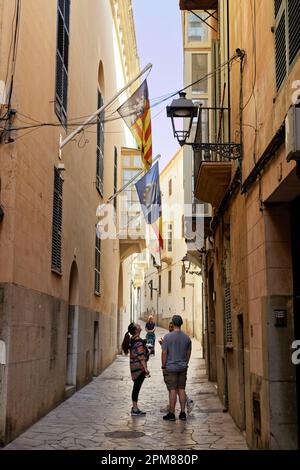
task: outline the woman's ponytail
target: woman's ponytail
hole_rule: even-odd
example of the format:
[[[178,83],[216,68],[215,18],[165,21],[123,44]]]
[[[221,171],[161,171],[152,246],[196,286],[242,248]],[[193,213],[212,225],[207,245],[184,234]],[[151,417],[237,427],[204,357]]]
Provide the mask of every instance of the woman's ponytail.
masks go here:
[[[132,323],[128,326],[128,330],[125,335],[121,346],[124,353],[127,355],[130,349],[130,334],[133,336],[135,333],[136,329],[136,325],[133,323]]]
[[[127,331],[126,333],[123,340],[122,345],[123,346],[121,346],[124,353],[125,354],[127,355],[129,351],[130,337],[129,333]]]

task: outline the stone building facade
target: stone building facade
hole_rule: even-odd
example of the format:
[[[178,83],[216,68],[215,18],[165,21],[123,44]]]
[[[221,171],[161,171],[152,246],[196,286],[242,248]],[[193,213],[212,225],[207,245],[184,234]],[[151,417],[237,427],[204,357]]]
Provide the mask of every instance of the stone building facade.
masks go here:
[[[0,233],[0,443],[7,443],[60,402],[101,372],[115,357],[121,337],[120,330],[123,299],[121,266],[124,240],[114,239],[100,240],[96,233],[96,208],[116,191],[121,181],[120,148],[133,146],[132,138],[121,120],[94,123],[59,152],[59,142],[139,72],[139,65],[131,4],[131,0],[91,0],[84,2],[65,0],[52,1],[34,0],[20,1],[0,0],[0,71],[1,93],[0,194],[1,210]],[[44,127],[40,123],[52,123]]]
[[[298,315],[299,255],[299,227],[298,218],[300,187],[297,139],[300,129],[298,102],[299,98],[300,49],[299,5],[291,0],[241,2],[236,0],[181,0],[180,5],[185,15],[190,11],[200,12],[217,31],[215,48],[218,52],[218,61],[212,68],[214,81],[213,94],[217,99],[211,107],[221,108],[221,117],[217,115],[217,135],[212,127],[214,119],[209,122],[210,137],[206,142],[196,135],[195,144],[231,144],[227,153],[222,153],[212,146],[194,147],[194,181],[196,198],[213,205],[212,219],[199,258],[203,267],[207,318],[206,353],[208,371],[210,379],[217,382],[219,396],[239,427],[245,431],[249,446],[253,448],[296,449],[299,445],[299,417],[300,399],[299,366],[292,363],[293,341],[300,338]],[[218,113],[215,109],[210,111],[212,118]]]

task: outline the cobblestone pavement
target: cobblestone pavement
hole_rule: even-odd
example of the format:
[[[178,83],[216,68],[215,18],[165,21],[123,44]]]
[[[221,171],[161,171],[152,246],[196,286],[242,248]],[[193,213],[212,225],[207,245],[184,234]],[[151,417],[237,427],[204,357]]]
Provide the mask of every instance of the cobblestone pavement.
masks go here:
[[[215,386],[207,381],[205,373],[205,365],[201,355],[199,343],[194,341],[188,376],[187,394],[195,401],[195,406],[187,421],[163,422],[161,408],[167,405],[167,393],[162,377],[160,366],[160,347],[157,342],[156,357],[151,356],[149,366],[151,377],[146,379],[141,390],[139,404],[141,409],[147,412],[146,417],[130,417],[132,383],[129,372],[128,357],[120,356],[97,378],[43,418],[5,448],[10,450],[27,449],[69,449],[118,450],[141,449],[151,450],[222,449],[247,449],[244,437],[238,430],[229,414],[222,412],[222,406],[217,396]],[[166,330],[158,329],[158,337],[164,334]]]

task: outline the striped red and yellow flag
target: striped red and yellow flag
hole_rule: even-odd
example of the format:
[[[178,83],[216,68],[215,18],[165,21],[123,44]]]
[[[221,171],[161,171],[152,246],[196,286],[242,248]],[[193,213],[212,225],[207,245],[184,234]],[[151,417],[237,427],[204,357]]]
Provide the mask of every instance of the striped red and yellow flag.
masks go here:
[[[152,143],[151,120],[151,114],[149,96],[147,81],[145,80],[132,96],[118,109],[118,112],[125,122],[131,131],[141,151],[142,160],[145,170],[150,170],[152,163]]]

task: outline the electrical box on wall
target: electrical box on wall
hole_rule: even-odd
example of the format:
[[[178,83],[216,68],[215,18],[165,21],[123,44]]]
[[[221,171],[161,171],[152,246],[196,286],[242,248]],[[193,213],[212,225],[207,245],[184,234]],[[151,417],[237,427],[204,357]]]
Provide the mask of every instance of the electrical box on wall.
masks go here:
[[[286,132],[286,153],[288,162],[292,160],[300,161],[300,107],[292,106],[289,110],[287,114],[285,122]]]

